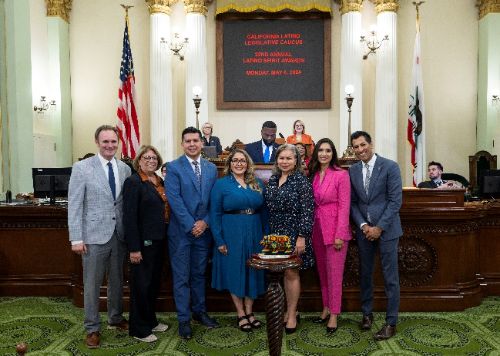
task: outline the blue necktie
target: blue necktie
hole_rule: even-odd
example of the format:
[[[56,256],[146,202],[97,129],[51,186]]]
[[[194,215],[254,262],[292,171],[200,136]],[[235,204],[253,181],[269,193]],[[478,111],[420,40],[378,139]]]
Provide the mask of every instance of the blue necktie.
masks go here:
[[[269,163],[270,159],[270,146],[266,145],[266,148],[264,152],[264,158],[263,156],[264,163]]]
[[[116,187],[115,178],[113,170],[112,163],[110,162],[107,163],[108,167],[108,179],[111,190],[114,200],[116,200]]]
[[[199,165],[197,161],[193,161],[192,164],[193,164],[195,169],[194,171],[197,179],[198,185],[201,189],[201,173]]]

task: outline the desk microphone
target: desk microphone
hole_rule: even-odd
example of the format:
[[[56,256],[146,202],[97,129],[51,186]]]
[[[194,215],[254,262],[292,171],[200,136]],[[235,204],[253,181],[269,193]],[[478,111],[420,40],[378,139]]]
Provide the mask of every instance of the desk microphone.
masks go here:
[[[285,138],[283,134],[280,132],[279,134],[280,138]]]

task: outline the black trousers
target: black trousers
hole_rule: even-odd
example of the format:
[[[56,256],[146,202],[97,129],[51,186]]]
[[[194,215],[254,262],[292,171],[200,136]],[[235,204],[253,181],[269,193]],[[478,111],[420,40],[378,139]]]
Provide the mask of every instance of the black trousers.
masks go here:
[[[166,239],[162,240],[152,240],[152,245],[148,246],[142,246],[142,261],[138,264],[131,264],[130,273],[130,303],[129,326],[129,335],[143,338],[152,334],[152,329],[158,325],[158,321],[155,312],[155,303],[160,288],[162,267],[166,246]]]

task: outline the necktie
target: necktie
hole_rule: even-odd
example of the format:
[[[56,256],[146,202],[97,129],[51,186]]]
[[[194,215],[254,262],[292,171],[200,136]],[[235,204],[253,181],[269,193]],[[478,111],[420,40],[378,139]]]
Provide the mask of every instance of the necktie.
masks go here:
[[[270,146],[266,145],[266,148],[264,152],[264,158],[263,156],[264,162],[265,163],[269,163],[270,159]]]
[[[111,190],[114,200],[116,200],[116,186],[114,173],[111,161],[107,163],[108,169],[108,179]]]
[[[370,170],[370,166],[367,164],[365,164],[366,172],[364,188],[366,194],[368,195],[369,186],[370,182],[371,175]]]
[[[440,180],[436,182],[436,184],[438,187],[442,185],[443,181],[442,183],[442,180]]]
[[[199,165],[200,164],[196,161],[192,161],[192,163],[194,166],[194,170],[197,180],[199,186],[201,187],[201,173]]]

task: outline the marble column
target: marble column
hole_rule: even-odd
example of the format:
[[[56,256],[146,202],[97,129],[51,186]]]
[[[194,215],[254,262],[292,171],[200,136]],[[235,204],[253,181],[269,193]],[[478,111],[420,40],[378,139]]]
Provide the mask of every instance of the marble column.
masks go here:
[[[375,101],[375,135],[377,142],[384,144],[377,145],[377,151],[382,156],[398,162],[398,93],[397,70],[397,11],[399,7],[399,0],[373,0],[377,14],[377,35],[380,40],[387,34],[390,40],[383,42],[382,46],[376,51],[376,78]]]
[[[171,11],[170,6],[176,1],[172,0],[146,0],[150,13],[150,130],[151,144],[157,148],[165,161],[170,161],[174,159],[175,154],[174,149],[175,135],[173,121],[172,78],[172,73],[171,64],[172,56],[167,44],[162,42],[162,37],[165,41],[169,41],[171,37],[170,28],[170,15]]]
[[[360,37],[362,29],[361,16],[362,0],[342,0],[340,9],[342,25],[341,28],[341,38],[340,87],[338,92],[340,97],[340,144],[338,148],[339,154],[345,150],[349,142],[348,133],[348,115],[345,90],[346,85],[353,85],[355,90],[352,95],[354,99],[352,107],[351,122],[351,132],[362,129],[362,55],[360,43]]]
[[[13,94],[7,96],[5,108],[2,112],[2,127],[3,145],[2,149],[3,161],[2,173],[4,181],[3,190],[10,189],[13,194],[33,191],[31,168],[33,164],[34,151],[33,146],[33,116],[32,81],[30,7],[30,0],[4,0],[5,26],[5,46],[6,79],[6,92]]]
[[[55,138],[56,146],[56,163],[58,167],[71,166],[73,162],[72,155],[72,123],[71,100],[70,69],[69,26],[69,17],[72,0],[45,0],[47,11],[48,48],[49,60],[49,76],[48,91],[50,94],[49,99],[56,100],[55,112],[50,116],[52,133]]]
[[[478,0],[479,14],[479,48],[478,71],[478,99],[477,126],[477,150],[485,150],[493,154],[500,155],[500,125],[497,123],[500,118],[499,108],[492,101],[493,95],[500,95],[500,41],[498,40],[500,32],[500,0]]]
[[[200,129],[203,123],[208,121],[208,77],[207,56],[206,33],[206,15],[208,10],[206,4],[207,0],[184,0],[186,15],[186,34],[189,39],[189,43],[185,58],[186,62],[186,126],[196,126],[196,118],[195,109],[193,101],[193,87],[198,86],[202,89],[199,118]]]

